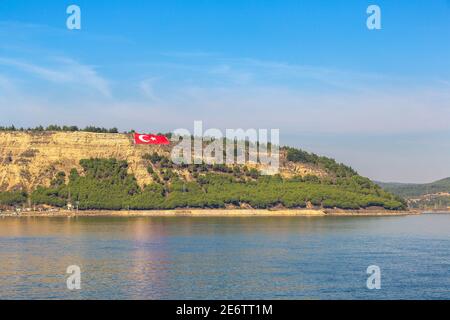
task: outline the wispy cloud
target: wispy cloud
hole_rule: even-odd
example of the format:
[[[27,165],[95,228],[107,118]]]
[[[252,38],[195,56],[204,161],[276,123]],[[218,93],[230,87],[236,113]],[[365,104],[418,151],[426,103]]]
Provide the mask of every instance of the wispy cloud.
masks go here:
[[[385,75],[369,72],[358,72],[338,69],[331,67],[293,64],[282,62],[258,60],[259,59],[242,58],[240,59],[232,59],[232,61],[243,68],[254,68],[258,70],[262,73],[280,79],[300,79],[314,81],[336,87],[336,88],[359,89],[369,82],[385,80],[387,78]]]
[[[154,85],[157,80],[157,78],[150,78],[142,80],[139,84],[139,88],[141,92],[147,98],[153,101],[161,101],[157,96],[154,89]]]
[[[209,73],[212,75],[220,76],[233,82],[239,85],[244,85],[250,83],[253,77],[253,75],[251,72],[243,70],[235,70],[232,66],[225,64],[221,65],[219,65],[214,67],[209,70]]]
[[[15,89],[15,86],[13,84],[12,80],[0,74],[0,93],[10,92]]]
[[[217,127],[277,127],[289,132],[344,133],[373,133],[381,131],[393,133],[434,131],[449,129],[446,119],[450,118],[450,97],[447,81],[431,82],[427,85],[411,85],[403,79],[377,74],[337,70],[332,68],[296,65],[251,59],[214,59],[207,64],[155,63],[158,68],[151,64],[141,68],[144,79],[133,82],[123,80],[115,83],[120,89],[113,98],[109,81],[99,75],[95,68],[81,64],[69,58],[53,58],[51,66],[27,62],[22,60],[0,57],[0,64],[19,70],[53,83],[61,83],[89,88],[99,95],[86,98],[76,97],[79,102],[103,111],[113,104],[128,105],[130,127],[134,121],[143,121],[139,114],[144,110],[164,109],[179,116],[180,122],[187,125],[200,117]],[[170,128],[175,125],[170,118],[157,119],[160,124]],[[5,77],[2,85],[0,77],[0,86],[12,85]],[[63,107],[69,104],[65,101],[57,101]],[[104,118],[111,118],[115,115],[109,112]],[[102,101],[101,97],[109,97],[108,101]],[[317,80],[312,89],[310,83]],[[31,96],[24,91],[22,96]],[[295,82],[300,77],[303,81]],[[132,109],[140,110],[138,114]],[[45,91],[41,95],[45,99]],[[49,111],[54,107],[49,105]],[[390,86],[393,81],[396,85]]]
[[[230,58],[216,54],[208,56],[204,53],[207,58],[191,56],[189,60],[181,56],[174,59],[141,64],[142,70],[166,70],[166,77],[181,75],[181,78],[193,78],[198,80],[209,79],[210,86],[233,85],[263,85],[278,86],[301,89],[306,87],[320,91],[330,90],[367,91],[375,87],[390,86],[394,83],[399,84],[409,79],[397,75],[372,72],[361,72],[350,70],[344,70],[328,66],[302,65],[276,61],[268,61],[250,58]]]
[[[177,58],[204,58],[211,57],[220,56],[220,54],[216,52],[198,51],[190,51],[192,52],[186,51],[181,51],[177,52],[165,52],[161,54],[163,56]]]
[[[0,57],[0,64],[6,66],[14,68],[33,75],[48,81],[59,83],[74,84],[79,86],[88,87],[100,93],[106,97],[111,97],[111,91],[108,82],[97,73],[93,67],[81,64],[69,58],[56,58],[52,67],[45,67],[15,59]]]

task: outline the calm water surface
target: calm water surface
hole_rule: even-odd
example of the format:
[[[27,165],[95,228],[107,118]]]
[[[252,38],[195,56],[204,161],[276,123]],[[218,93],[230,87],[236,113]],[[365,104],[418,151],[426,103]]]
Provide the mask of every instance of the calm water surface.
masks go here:
[[[230,299],[450,299],[450,215],[431,215],[396,217],[336,217],[212,218],[0,218],[0,298],[9,299]],[[70,292],[66,286],[66,268],[70,265],[79,265],[82,270],[82,290]],[[379,265],[382,273],[382,290],[368,290],[366,286],[368,265]]]

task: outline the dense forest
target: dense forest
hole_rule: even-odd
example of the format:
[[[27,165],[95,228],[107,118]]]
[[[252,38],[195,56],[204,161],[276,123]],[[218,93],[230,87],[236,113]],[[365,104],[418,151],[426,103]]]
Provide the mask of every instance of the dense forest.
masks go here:
[[[366,178],[359,176],[354,170],[331,159],[322,157],[292,148],[286,148],[288,161],[314,164],[330,173],[325,179],[312,175],[298,176],[287,179],[280,176],[261,176],[258,170],[244,166],[235,166],[196,164],[175,165],[169,158],[156,153],[144,155],[143,160],[148,164],[147,171],[154,182],[141,188],[133,175],[129,174],[127,162],[114,159],[86,159],[80,161],[81,172],[73,168],[68,176],[63,172],[56,173],[50,187],[40,187],[28,194],[21,192],[0,192],[0,205],[20,206],[27,203],[33,205],[50,205],[56,207],[63,207],[70,203],[81,210],[94,209],[136,209],[214,208],[237,207],[268,208],[280,207],[291,208],[303,208],[307,207],[326,208],[357,209],[375,206],[393,210],[405,209],[405,203],[402,199],[387,192]]]

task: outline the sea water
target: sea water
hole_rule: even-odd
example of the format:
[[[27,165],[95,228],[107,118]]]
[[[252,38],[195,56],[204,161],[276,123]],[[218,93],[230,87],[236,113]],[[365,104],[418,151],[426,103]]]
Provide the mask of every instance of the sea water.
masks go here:
[[[450,299],[450,214],[425,214],[418,216],[347,217],[232,217],[216,218],[193,217],[123,218],[93,217],[63,218],[0,218],[0,299]],[[67,279],[72,275],[66,271],[69,266],[79,266],[81,289],[68,290]],[[379,266],[381,289],[368,289],[368,266]]]

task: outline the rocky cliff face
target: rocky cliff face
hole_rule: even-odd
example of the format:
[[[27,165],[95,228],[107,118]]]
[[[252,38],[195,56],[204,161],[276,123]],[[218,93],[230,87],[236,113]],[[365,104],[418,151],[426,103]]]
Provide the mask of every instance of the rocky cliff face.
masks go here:
[[[149,152],[157,151],[162,152],[161,147],[135,146],[130,136],[123,134],[101,134],[82,132],[45,132],[41,133],[9,132],[0,132],[0,190],[23,189],[30,190],[39,185],[48,185],[57,172],[62,171],[68,174],[72,168],[80,169],[79,163],[80,159],[97,158],[115,158],[129,161],[129,172],[135,175],[141,185],[152,181],[146,170],[142,155]]]
[[[134,174],[140,186],[151,183],[152,179],[147,170],[147,162],[142,158],[143,154],[156,152],[166,155],[170,155],[170,146],[147,146],[134,144],[131,135],[123,134],[111,134],[80,132],[0,132],[0,191],[19,189],[29,191],[40,185],[48,186],[57,172],[62,171],[68,175],[72,168],[81,169],[78,162],[82,159],[95,158],[114,158],[127,161],[129,165],[129,173]],[[314,174],[320,176],[326,175],[322,170],[305,165],[282,162],[281,172],[283,176]]]

